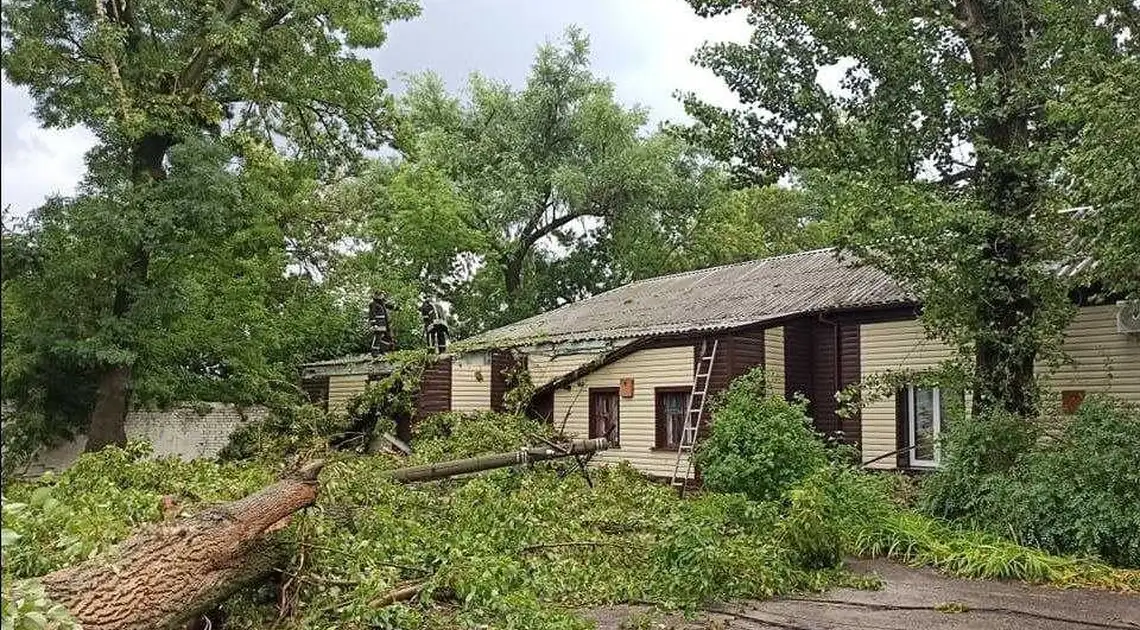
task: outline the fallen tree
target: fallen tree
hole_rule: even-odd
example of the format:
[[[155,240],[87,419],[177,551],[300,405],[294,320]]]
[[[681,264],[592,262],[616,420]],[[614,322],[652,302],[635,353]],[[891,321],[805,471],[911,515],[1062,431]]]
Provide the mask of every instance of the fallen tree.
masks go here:
[[[324,463],[316,462],[262,490],[229,504],[139,532],[106,554],[40,578],[48,597],[62,605],[88,630],[134,630],[174,626],[191,619],[244,586],[266,578],[280,563],[284,549],[267,534],[283,527],[291,514],[315,502],[318,490],[316,478]]]
[[[318,493],[317,477],[324,462],[314,462],[272,485],[239,500],[190,516],[152,527],[129,538],[108,553],[39,578],[49,598],[62,605],[88,630],[138,630],[176,627],[209,610],[241,588],[261,581],[285,564],[287,549],[271,535],[286,525],[292,514],[314,503]],[[532,448],[390,471],[391,478],[406,484],[503,467],[587,454],[608,448],[608,440],[601,438]]]

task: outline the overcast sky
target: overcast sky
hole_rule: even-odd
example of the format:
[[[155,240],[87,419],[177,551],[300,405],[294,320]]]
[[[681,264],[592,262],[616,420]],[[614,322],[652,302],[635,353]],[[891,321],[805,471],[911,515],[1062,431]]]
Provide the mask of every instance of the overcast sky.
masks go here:
[[[746,40],[749,30],[740,15],[714,19],[699,19],[684,0],[422,0],[421,17],[391,26],[389,41],[379,50],[368,53],[377,72],[399,93],[404,75],[430,70],[437,72],[454,90],[463,86],[472,71],[519,86],[524,82],[537,46],[546,41],[557,40],[571,23],[582,27],[591,39],[594,72],[613,81],[619,100],[648,107],[653,121],[684,119],[683,109],[674,96],[675,91],[699,91],[706,99],[722,103],[732,103],[731,93],[709,72],[692,65],[688,59],[703,41]],[[48,194],[72,192],[83,172],[83,154],[94,140],[86,129],[42,129],[34,118],[28,94],[4,82],[2,97],[2,159],[0,165],[1,204],[22,213],[40,204]]]

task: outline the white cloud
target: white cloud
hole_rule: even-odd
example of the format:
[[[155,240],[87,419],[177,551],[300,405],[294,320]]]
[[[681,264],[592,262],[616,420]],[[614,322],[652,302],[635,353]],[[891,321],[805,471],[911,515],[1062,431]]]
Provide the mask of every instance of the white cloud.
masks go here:
[[[11,206],[16,214],[22,215],[42,204],[45,199],[54,194],[69,194],[74,192],[85,171],[84,155],[95,143],[95,136],[85,128],[78,127],[62,130],[41,128],[31,116],[25,95],[8,85],[4,85],[4,99],[3,122],[5,129],[2,156],[0,160],[0,206]]]

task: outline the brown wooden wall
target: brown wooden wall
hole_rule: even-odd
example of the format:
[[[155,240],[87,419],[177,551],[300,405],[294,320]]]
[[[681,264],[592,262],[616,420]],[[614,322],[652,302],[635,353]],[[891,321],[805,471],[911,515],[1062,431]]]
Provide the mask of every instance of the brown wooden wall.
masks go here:
[[[416,400],[415,421],[419,421],[433,414],[451,411],[452,359],[446,356],[425,367]]]
[[[839,388],[842,389],[859,382],[861,378],[861,364],[860,327],[858,323],[850,322],[844,322],[839,325],[839,345],[838,352],[839,370]],[[861,445],[862,441],[861,422],[861,414],[856,414],[849,418],[838,418],[840,429],[844,432],[845,441],[851,444]]]
[[[720,337],[709,383],[709,396],[711,397],[727,388],[731,381],[752,369],[764,365],[764,335],[762,330],[758,332],[740,335]],[[698,363],[701,357],[701,342],[697,340],[694,344],[694,366]]]
[[[880,316],[873,312],[860,316],[810,316],[791,321],[786,324],[784,341],[786,382],[785,393],[789,398],[800,392],[809,398],[809,412],[816,430],[826,435],[833,435],[842,430],[846,442],[858,444],[861,438],[860,418],[841,419],[837,412],[836,392],[860,380],[860,352],[859,321],[864,318]]]
[[[838,325],[833,322],[817,320],[813,322],[812,366],[813,370],[810,399],[810,407],[816,430],[828,436],[835,434],[841,428],[836,415],[836,402],[834,395],[838,387]]]
[[[810,397],[815,393],[812,388],[813,364],[814,357],[812,349],[813,345],[813,328],[812,321],[806,317],[786,322],[784,328],[785,394],[788,399],[792,399],[797,393]]]

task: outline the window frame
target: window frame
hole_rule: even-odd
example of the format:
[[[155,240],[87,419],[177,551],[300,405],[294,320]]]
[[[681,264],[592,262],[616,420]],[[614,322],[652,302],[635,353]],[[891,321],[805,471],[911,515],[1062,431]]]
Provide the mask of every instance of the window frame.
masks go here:
[[[611,439],[611,448],[620,448],[621,424],[621,399],[619,387],[589,387],[587,393],[587,402],[588,406],[587,419],[587,433],[589,438],[593,439],[606,437],[605,433],[597,434],[595,430],[595,396],[612,396],[615,402],[616,417],[614,421],[615,428],[614,435]]]
[[[682,429],[687,418],[692,390],[692,386],[665,386],[654,388],[655,418],[655,450],[674,451],[678,449],[680,436],[678,436],[678,442],[670,443],[666,440],[667,432],[663,395],[678,394],[683,395]]]
[[[913,384],[908,384],[905,389],[907,397],[906,407],[907,413],[905,420],[907,426],[908,444],[908,456],[907,460],[910,467],[917,468],[937,468],[941,463],[941,448],[940,439],[942,431],[942,389],[936,386],[932,387],[918,387]],[[917,458],[916,425],[917,414],[916,403],[916,391],[930,389],[932,394],[933,446],[933,459],[921,459]]]

